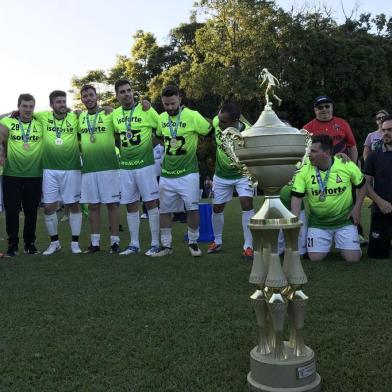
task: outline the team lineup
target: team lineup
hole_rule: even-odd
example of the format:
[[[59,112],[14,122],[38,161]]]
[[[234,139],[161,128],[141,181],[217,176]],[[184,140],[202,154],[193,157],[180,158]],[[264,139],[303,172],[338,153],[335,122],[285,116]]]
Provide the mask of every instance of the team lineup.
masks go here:
[[[124,256],[141,252],[139,237],[141,200],[147,211],[151,239],[150,248],[145,251],[146,256],[158,257],[172,254],[172,214],[186,209],[188,246],[191,255],[197,257],[203,254],[198,245],[200,188],[197,149],[199,136],[214,136],[216,144],[215,173],[213,179],[213,199],[212,224],[215,238],[208,248],[207,253],[219,253],[222,249],[225,205],[232,199],[234,189],[237,193],[242,211],[243,255],[247,260],[253,259],[253,241],[248,225],[253,214],[253,192],[248,179],[233,167],[222,146],[222,132],[232,126],[240,132],[251,127],[243,118],[237,105],[229,102],[223,105],[211,123],[198,112],[182,105],[178,86],[170,85],[162,89],[161,98],[164,111],[159,115],[148,101],[135,102],[131,84],[127,79],[120,79],[114,85],[116,97],[120,105],[114,110],[99,107],[95,86],[85,84],[79,93],[86,110],[73,112],[68,109],[65,92],[56,90],[49,94],[50,111],[34,112],[35,100],[31,94],[20,94],[18,101],[18,110],[0,119],[0,164],[4,166],[2,184],[8,246],[6,256],[13,257],[19,253],[19,218],[21,207],[25,216],[23,236],[25,254],[37,254],[36,233],[37,212],[41,201],[44,207],[44,221],[51,242],[42,255],[49,256],[60,250],[57,212],[59,201],[68,207],[72,254],[82,253],[79,242],[82,224],[81,204],[87,204],[89,212],[90,244],[83,253],[94,253],[100,251],[101,205],[106,205],[110,228],[110,252]],[[321,260],[327,256],[333,241],[347,262],[357,262],[361,255],[358,231],[361,208],[366,192],[389,213],[390,203],[384,208],[371,185],[377,177],[377,167],[365,166],[366,179],[355,164],[358,154],[354,137],[349,126],[344,120],[332,115],[333,106],[330,97],[320,95],[314,102],[316,118],[303,127],[314,134],[309,159],[294,177],[293,182],[282,189],[281,198],[285,205],[304,222],[299,238],[299,248],[302,255],[308,254],[310,260]],[[125,205],[130,240],[127,247],[120,249],[119,224],[119,205]],[[164,155],[160,176],[156,172],[153,148],[157,140],[163,145]],[[384,116],[385,129],[382,148],[389,152],[390,140],[389,135],[391,118]],[[380,240],[388,243],[389,233],[383,233],[381,239],[371,238],[369,249],[378,249]],[[309,230],[302,200],[305,195],[309,208]],[[279,253],[284,253],[284,238],[280,234]],[[370,153],[369,163],[374,155],[375,151]]]

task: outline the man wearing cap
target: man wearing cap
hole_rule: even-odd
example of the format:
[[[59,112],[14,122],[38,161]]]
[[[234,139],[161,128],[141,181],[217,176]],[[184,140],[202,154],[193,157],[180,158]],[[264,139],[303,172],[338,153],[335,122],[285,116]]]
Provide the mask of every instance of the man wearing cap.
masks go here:
[[[314,109],[316,117],[302,127],[314,135],[327,134],[333,139],[333,155],[340,153],[346,153],[355,164],[358,158],[358,152],[355,139],[350,126],[344,119],[334,116],[333,115],[333,102],[328,96],[324,95],[315,98],[314,103]]]

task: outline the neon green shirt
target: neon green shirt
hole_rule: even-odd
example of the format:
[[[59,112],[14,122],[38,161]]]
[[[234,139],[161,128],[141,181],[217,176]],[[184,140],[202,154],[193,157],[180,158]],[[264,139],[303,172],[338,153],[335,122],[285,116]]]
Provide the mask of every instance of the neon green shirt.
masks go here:
[[[296,173],[292,190],[292,195],[299,196],[307,195],[309,208],[310,212],[309,217],[309,227],[329,229],[335,229],[352,224],[348,217],[353,207],[352,190],[352,185],[361,186],[364,182],[364,178],[358,167],[352,162],[344,163],[339,159],[334,156],[327,185],[326,186],[326,197],[325,201],[319,201],[320,187],[317,180],[317,174],[315,166],[311,165],[309,161]],[[325,180],[326,171],[320,171],[321,180]]]
[[[18,119],[6,117],[0,120],[0,123],[8,129],[9,133],[7,144],[7,157],[4,169],[3,175],[17,177],[42,177],[42,141],[43,131],[41,123],[37,120],[33,118],[31,124],[28,144],[29,148],[27,149],[23,148],[24,143],[19,125]],[[26,132],[30,123],[22,123],[24,131]]]
[[[78,128],[78,119],[75,113],[69,112],[64,119],[55,119],[52,111],[37,112],[34,115],[41,123],[43,127],[43,157],[42,157],[44,169],[60,170],[81,170],[79,145],[77,136]],[[55,128],[59,128],[60,137],[62,141],[62,144],[56,144],[57,137]]]
[[[154,164],[153,148],[152,143],[152,130],[157,128],[159,120],[159,115],[152,107],[147,111],[143,111],[141,104],[137,104],[133,112],[131,122],[131,132],[127,137],[127,123],[132,110],[123,110],[122,106],[113,111],[113,120],[115,132],[119,134],[121,143],[120,160],[120,168],[130,170],[140,168]]]
[[[156,133],[159,136],[164,138],[165,155],[163,162],[161,176],[170,178],[181,177],[191,173],[198,173],[197,147],[199,135],[207,135],[210,129],[210,124],[201,114],[188,108],[184,108],[181,113],[176,139],[172,137],[169,126],[169,116],[167,112],[160,113],[160,119]],[[170,116],[174,129],[177,116]]]
[[[118,159],[116,155],[115,148],[114,129],[112,119],[112,114],[106,115],[102,110],[98,113],[93,134],[95,139],[94,142],[91,141],[86,116],[89,116],[90,125],[93,127],[95,114],[88,114],[87,111],[83,111],[79,117],[79,133],[81,134],[82,166],[82,173],[96,172],[110,170],[114,170],[119,168]]]
[[[215,137],[217,148],[216,152],[215,173],[218,177],[225,179],[238,179],[243,177],[240,171],[232,166],[231,166],[229,158],[222,148],[222,131],[219,126],[219,119],[216,115],[213,120],[213,127],[215,131]],[[242,131],[249,128],[249,125],[241,121],[239,123]]]

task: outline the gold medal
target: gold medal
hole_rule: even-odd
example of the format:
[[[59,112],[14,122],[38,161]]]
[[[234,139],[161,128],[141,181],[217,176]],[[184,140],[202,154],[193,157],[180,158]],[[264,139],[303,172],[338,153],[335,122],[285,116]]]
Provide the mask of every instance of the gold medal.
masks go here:
[[[55,144],[58,145],[62,145],[63,144],[63,140],[60,138],[56,138],[55,140]]]
[[[28,150],[30,147],[29,143],[25,142],[24,144],[23,142],[23,148],[26,150]]]
[[[320,193],[319,196],[319,200],[320,202],[324,202],[326,200],[326,196],[325,193]]]
[[[128,131],[126,134],[126,136],[129,140],[130,139],[134,136],[133,135],[132,131]]]
[[[177,146],[177,140],[176,138],[172,138],[170,141],[170,145],[173,149],[174,148]]]
[[[96,139],[94,134],[90,134],[90,142],[93,143],[94,143]]]

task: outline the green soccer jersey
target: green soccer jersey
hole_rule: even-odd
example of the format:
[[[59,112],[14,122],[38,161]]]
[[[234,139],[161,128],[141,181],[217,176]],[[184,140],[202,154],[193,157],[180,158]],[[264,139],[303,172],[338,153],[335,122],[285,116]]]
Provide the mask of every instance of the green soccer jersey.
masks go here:
[[[41,123],[37,120],[33,118],[32,123],[21,123],[26,137],[29,132],[28,138],[28,142],[24,143],[22,136],[22,131],[19,125],[19,119],[6,117],[0,120],[0,123],[8,129],[9,133],[7,144],[7,157],[3,174],[7,176],[20,177],[42,177],[42,143],[43,131]]]
[[[152,129],[158,128],[159,118],[158,113],[152,108],[144,112],[141,104],[137,104],[133,110],[123,110],[122,106],[113,111],[113,120],[115,132],[119,134],[121,143],[120,160],[120,168],[130,170],[140,168],[154,164],[153,148],[152,143]],[[132,112],[131,124],[129,119]]]
[[[219,177],[225,179],[238,179],[243,177],[240,171],[232,166],[229,158],[223,149],[222,142],[222,131],[219,126],[219,119],[216,115],[213,120],[213,127],[215,131],[215,137],[217,148],[216,155],[215,170],[215,174]],[[242,131],[249,128],[249,125],[239,121],[240,131]]]
[[[207,135],[210,129],[210,124],[201,114],[196,111],[191,110],[187,108],[182,109],[180,116],[169,116],[167,112],[161,113],[156,135],[164,138],[165,156],[163,162],[161,176],[170,178],[181,177],[191,173],[198,173],[197,147],[199,135]],[[172,127],[174,134],[170,131],[169,122],[171,120]],[[178,128],[176,132],[176,123],[178,123]]]
[[[353,207],[352,186],[360,186],[364,184],[364,178],[358,167],[352,162],[343,163],[340,159],[335,157],[332,164],[327,184],[325,190],[326,197],[323,202],[319,198],[321,191],[318,183],[316,167],[312,165],[309,160],[306,163],[295,175],[292,193],[296,196],[300,196],[307,195],[308,203],[310,212],[309,217],[309,227],[313,227],[327,229],[336,229],[347,225],[352,224],[348,217]],[[320,171],[320,175],[323,182],[325,181],[326,171]]]
[[[80,170],[81,166],[80,161],[80,156],[79,145],[77,136],[78,128],[78,119],[75,113],[69,112],[64,119],[56,119],[52,111],[45,111],[43,112],[35,113],[34,115],[41,123],[43,127],[43,151],[42,153],[43,169],[61,170]]]
[[[284,186],[283,186],[279,193],[280,199],[283,205],[290,211],[291,211],[291,200],[292,182],[289,183]],[[301,206],[301,210],[303,210],[305,208],[304,203],[302,200]]]
[[[102,110],[97,114],[89,114],[86,110],[79,115],[79,131],[81,135],[82,165],[82,173],[95,172],[118,169],[119,165],[115,150],[114,128],[113,125],[112,114],[106,115]],[[89,130],[88,123],[91,125]]]

